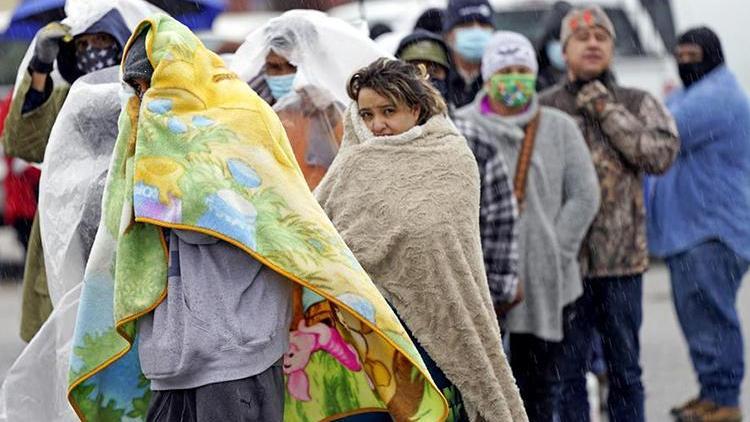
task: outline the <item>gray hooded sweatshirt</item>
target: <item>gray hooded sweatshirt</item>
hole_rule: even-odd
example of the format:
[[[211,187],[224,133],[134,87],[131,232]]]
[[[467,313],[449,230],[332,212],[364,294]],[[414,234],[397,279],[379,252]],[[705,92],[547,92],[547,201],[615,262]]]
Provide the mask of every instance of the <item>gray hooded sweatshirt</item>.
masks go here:
[[[154,311],[139,320],[139,355],[143,373],[151,382],[151,390],[167,390],[186,389],[258,375],[280,360],[288,345],[288,334],[291,317],[291,282],[231,244],[210,236],[190,231],[172,230],[169,236],[170,263],[168,273],[168,296]]]

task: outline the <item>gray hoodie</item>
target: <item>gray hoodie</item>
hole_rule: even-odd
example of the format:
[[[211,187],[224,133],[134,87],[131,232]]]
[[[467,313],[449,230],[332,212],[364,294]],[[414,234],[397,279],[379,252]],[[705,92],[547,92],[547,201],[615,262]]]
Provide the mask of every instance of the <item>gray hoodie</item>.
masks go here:
[[[154,311],[139,320],[139,355],[144,375],[150,380],[152,390],[169,390],[194,388],[209,384],[240,379],[260,374],[280,360],[288,345],[288,335],[291,317],[291,282],[251,257],[239,248],[213,237],[190,231],[172,230],[169,236],[170,263],[168,273],[168,296]]]

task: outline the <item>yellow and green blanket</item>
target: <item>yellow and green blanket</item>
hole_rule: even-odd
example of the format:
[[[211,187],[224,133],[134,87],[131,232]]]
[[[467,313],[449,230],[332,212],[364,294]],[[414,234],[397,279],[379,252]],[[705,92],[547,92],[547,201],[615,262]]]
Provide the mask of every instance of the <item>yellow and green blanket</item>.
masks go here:
[[[388,411],[397,421],[442,421],[448,416],[445,398],[437,391],[419,355],[399,321],[310,193],[279,121],[273,111],[246,84],[228,71],[219,57],[207,50],[188,29],[168,16],[157,15],[142,22],[132,37],[146,30],[146,50],[154,70],[151,86],[141,101],[133,95],[124,97],[118,136],[103,198],[102,219],[87,267],[76,326],[69,381],[69,402],[83,421],[144,420],[150,397],[149,383],[140,370],[137,347],[137,320],[163,302],[167,291],[167,255],[163,227],[207,233],[232,244],[296,283],[295,317],[290,331],[290,353],[285,358],[286,390],[285,421],[321,421],[367,411]]]

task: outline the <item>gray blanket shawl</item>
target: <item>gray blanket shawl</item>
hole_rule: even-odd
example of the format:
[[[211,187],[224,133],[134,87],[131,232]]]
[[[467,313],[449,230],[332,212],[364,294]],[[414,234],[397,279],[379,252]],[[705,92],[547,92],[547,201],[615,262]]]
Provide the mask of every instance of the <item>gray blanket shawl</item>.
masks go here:
[[[471,421],[527,421],[519,394],[502,348],[499,328],[491,302],[482,256],[479,228],[479,173],[472,153],[451,122],[443,116],[434,117],[424,124],[397,136],[374,137],[362,121],[354,104],[346,113],[344,138],[339,153],[316,191],[318,200],[361,264],[425,349],[461,393]]]

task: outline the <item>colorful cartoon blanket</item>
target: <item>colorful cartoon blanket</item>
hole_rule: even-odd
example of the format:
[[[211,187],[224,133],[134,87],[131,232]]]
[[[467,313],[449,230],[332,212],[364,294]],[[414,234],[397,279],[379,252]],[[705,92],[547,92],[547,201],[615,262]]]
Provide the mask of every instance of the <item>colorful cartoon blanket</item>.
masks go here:
[[[290,328],[290,352],[285,357],[286,390],[285,421],[319,421],[367,411],[387,411],[397,420],[443,421],[447,415],[447,403],[435,387],[403,327],[310,193],[279,121],[270,108],[240,80],[186,28],[168,16],[157,15],[141,23],[133,36],[147,30],[146,51],[155,70],[150,87],[141,103],[135,95],[124,96],[118,136],[103,199],[102,219],[86,271],[70,365],[69,401],[81,419],[95,421],[144,420],[150,397],[149,381],[141,374],[137,349],[137,319],[156,308],[166,295],[167,258],[162,228],[176,228],[209,234],[232,244],[296,283],[294,322]]]

